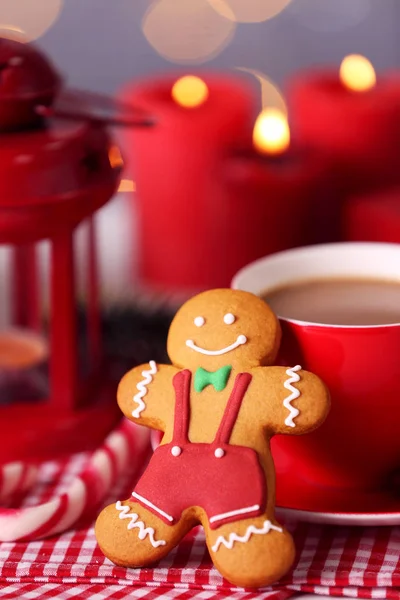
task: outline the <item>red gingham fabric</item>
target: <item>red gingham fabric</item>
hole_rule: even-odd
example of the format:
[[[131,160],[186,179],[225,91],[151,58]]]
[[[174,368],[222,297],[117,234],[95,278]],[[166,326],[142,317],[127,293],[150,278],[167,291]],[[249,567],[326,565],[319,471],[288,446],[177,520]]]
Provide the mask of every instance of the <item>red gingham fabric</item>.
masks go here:
[[[152,568],[134,570],[117,567],[105,558],[97,547],[92,524],[81,524],[74,530],[49,539],[28,543],[0,543],[0,595],[2,599],[24,598],[28,600],[56,598],[63,600],[80,598],[93,600],[139,598],[150,600],[161,597],[165,598],[207,600],[211,598],[251,598],[274,600],[285,600],[299,592],[312,592],[322,595],[345,596],[353,598],[365,598],[400,599],[400,527],[372,528],[331,527],[289,522],[287,526],[293,533],[298,551],[296,563],[291,572],[282,580],[271,588],[260,590],[245,590],[233,587],[221,577],[213,567],[206,549],[201,528],[195,530],[166,558]],[[80,453],[64,463],[48,462],[41,467],[39,480],[24,502],[25,506],[45,501],[64,491],[72,479],[82,468],[87,456]],[[133,486],[132,474],[127,473],[105,503],[128,497]]]

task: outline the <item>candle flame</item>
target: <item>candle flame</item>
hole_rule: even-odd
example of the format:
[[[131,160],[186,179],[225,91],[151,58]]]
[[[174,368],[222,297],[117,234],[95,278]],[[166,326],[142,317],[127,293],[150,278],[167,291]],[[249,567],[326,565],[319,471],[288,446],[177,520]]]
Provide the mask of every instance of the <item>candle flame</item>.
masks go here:
[[[136,185],[134,181],[127,179],[122,179],[119,185],[118,192],[135,192],[136,190]]]
[[[123,168],[124,164],[120,149],[117,145],[113,145],[109,147],[108,155],[109,161],[112,168]]]
[[[278,109],[274,108],[265,108],[259,115],[256,120],[253,132],[253,142],[255,147],[260,153],[274,155],[280,154],[287,150],[290,144],[290,131],[288,121],[286,115]]]
[[[17,371],[32,368],[38,365],[47,359],[49,348],[48,341],[42,336],[21,328],[11,328],[0,332],[0,370],[8,370]]]
[[[339,73],[341,81],[345,87],[353,91],[362,92],[366,91],[374,87],[376,83],[376,74],[373,66],[367,58],[361,55],[349,55],[342,60]]]
[[[172,97],[177,104],[186,108],[192,108],[197,107],[204,103],[207,99],[209,94],[208,88],[205,82],[197,76],[187,75],[177,80],[174,84],[171,91]]]

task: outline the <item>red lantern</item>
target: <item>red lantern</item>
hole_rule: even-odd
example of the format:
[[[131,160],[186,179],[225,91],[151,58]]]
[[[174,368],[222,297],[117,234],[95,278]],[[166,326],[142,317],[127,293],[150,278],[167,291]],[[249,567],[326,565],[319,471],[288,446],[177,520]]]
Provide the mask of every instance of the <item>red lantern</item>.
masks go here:
[[[98,108],[108,113],[112,103],[89,94],[64,92],[60,78],[45,56],[32,46],[6,39],[0,39],[0,244],[10,245],[12,257],[9,287],[11,292],[12,312],[10,327],[0,335],[0,461],[30,458],[45,458],[56,454],[90,448],[98,445],[118,417],[114,398],[115,390],[108,394],[102,361],[95,231],[93,214],[114,195],[120,178],[122,160],[106,129],[107,122],[148,125],[147,120],[98,114]],[[75,268],[75,234],[77,225],[88,220],[86,247],[87,254],[85,335],[78,334]],[[50,243],[50,299],[48,312],[43,305],[37,257],[37,244],[46,238]],[[27,387],[29,398],[24,401]],[[82,355],[79,361],[78,347]]]

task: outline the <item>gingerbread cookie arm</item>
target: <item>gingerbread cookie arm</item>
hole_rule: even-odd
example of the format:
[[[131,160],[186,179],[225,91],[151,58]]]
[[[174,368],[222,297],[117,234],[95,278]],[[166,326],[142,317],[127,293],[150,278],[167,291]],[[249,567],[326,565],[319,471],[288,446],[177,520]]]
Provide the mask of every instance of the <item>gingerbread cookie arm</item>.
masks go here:
[[[172,380],[178,370],[174,366],[158,364],[151,360],[149,363],[137,366],[128,372],[122,379],[118,387],[117,398],[118,404],[121,410],[127,418],[141,425],[164,431],[167,423],[173,419],[174,391]]]
[[[330,399],[328,390],[320,378],[297,365],[293,367],[258,367],[252,370],[254,378],[254,394],[259,407],[259,414],[263,416],[266,429],[273,433],[279,433],[299,435],[317,428],[325,419],[329,411]]]

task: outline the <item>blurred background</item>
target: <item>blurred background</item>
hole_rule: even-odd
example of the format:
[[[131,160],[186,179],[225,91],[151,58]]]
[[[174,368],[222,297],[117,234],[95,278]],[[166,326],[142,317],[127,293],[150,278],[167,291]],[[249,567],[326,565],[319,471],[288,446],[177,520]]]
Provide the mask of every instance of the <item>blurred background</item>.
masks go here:
[[[286,80],[292,73],[312,65],[339,64],[346,54],[357,53],[367,55],[377,70],[397,67],[400,59],[399,34],[400,3],[396,0],[218,0],[49,0],[1,0],[0,15],[5,22],[15,13],[15,21],[19,21],[17,7],[32,6],[33,15],[25,18],[26,33],[34,37],[43,32],[38,41],[39,45],[50,54],[73,86],[85,87],[101,92],[114,93],[130,79],[165,71],[179,64],[182,68],[202,65],[214,69],[245,68],[258,71],[279,85],[284,85]]]
[[[355,53],[366,55],[378,71],[392,69],[399,65],[398,23],[400,16],[400,3],[396,0],[245,0],[105,0],[0,0],[0,30],[21,33],[45,51],[64,75],[69,85],[114,95],[130,81],[173,70],[179,73],[195,73],[199,70],[241,70],[253,85],[261,106],[285,106],[285,83],[293,73],[321,65],[329,65],[337,68],[345,55]],[[135,239],[137,235],[131,214],[135,183],[127,165],[119,194],[99,213],[101,277],[103,298],[108,302],[122,297],[132,285],[132,276],[135,272]],[[7,310],[7,298],[5,294],[1,299],[2,313]]]

